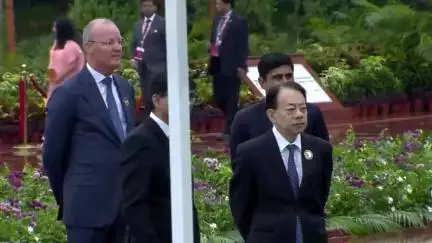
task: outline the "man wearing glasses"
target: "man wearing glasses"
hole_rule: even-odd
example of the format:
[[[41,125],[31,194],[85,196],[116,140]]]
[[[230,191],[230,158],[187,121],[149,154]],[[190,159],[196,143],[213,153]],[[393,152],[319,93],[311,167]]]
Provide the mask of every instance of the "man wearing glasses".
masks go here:
[[[120,173],[120,147],[128,132],[134,127],[134,94],[133,89],[129,82],[113,74],[120,63],[122,55],[123,43],[119,29],[110,19],[97,19],[90,22],[83,31],[83,44],[87,62],[83,70],[70,80],[66,80],[63,85],[56,89],[48,103],[47,110],[43,163],[48,175],[54,196],[59,207],[59,218],[66,224],[68,243],[101,243],[122,242],[124,234],[122,225],[119,219],[122,181]]]

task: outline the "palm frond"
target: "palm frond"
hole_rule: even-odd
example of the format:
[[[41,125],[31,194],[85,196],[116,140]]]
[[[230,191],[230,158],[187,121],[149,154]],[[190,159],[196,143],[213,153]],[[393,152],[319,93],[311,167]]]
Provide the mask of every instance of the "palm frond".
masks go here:
[[[385,214],[369,214],[358,216],[337,216],[329,218],[326,223],[328,230],[339,230],[355,236],[360,236],[369,235],[377,233],[401,231],[404,228],[420,228],[425,227],[432,222],[432,212],[422,211],[412,212],[400,211],[396,211]]]
[[[420,228],[425,226],[424,221],[422,214],[415,212],[395,211],[397,212],[393,212],[389,215],[392,220],[400,225],[405,228],[412,228],[410,227],[416,228]]]
[[[201,238],[201,242],[206,243],[242,243],[244,242],[238,231],[227,231],[229,232],[225,232],[221,235],[216,236],[214,235],[203,235]]]

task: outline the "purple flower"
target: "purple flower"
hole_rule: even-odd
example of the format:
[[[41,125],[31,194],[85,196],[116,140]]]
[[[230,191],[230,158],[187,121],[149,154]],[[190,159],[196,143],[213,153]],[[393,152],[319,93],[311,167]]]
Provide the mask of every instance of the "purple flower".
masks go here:
[[[358,188],[362,187],[365,183],[363,180],[357,179],[355,179],[351,181],[351,185],[355,187],[359,187]]]
[[[414,131],[409,131],[405,133],[404,132],[404,136],[411,138],[417,139],[420,138],[422,131],[423,130],[417,129],[413,132]]]
[[[10,212],[12,207],[10,203],[8,202],[3,202],[1,203],[0,204],[0,212]]]
[[[405,141],[403,147],[403,151],[407,153],[412,152],[414,151],[420,147],[418,144],[407,141]]]
[[[363,142],[357,139],[354,141],[354,146],[355,148],[359,148],[363,147]]]
[[[365,181],[355,176],[347,176],[347,178],[346,178],[348,182],[349,182],[351,186],[360,188],[361,187],[365,184]]]
[[[194,182],[194,190],[200,191],[210,189],[211,187],[210,185],[202,182]]]
[[[28,201],[28,206],[35,209],[44,209],[45,207],[40,201],[34,200],[29,202]]]
[[[13,171],[8,174],[8,180],[10,184],[10,185],[14,187],[14,189],[18,189],[22,187],[22,183],[21,181],[23,177],[23,172],[19,171]]]
[[[394,160],[394,163],[399,166],[400,166],[404,165],[407,161],[407,156],[405,154],[401,154],[397,156],[396,156]]]

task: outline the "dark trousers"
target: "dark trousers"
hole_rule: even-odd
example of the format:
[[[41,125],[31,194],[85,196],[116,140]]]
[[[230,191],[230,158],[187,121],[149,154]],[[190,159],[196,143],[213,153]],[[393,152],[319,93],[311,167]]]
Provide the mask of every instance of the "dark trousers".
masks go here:
[[[70,243],[127,243],[128,239],[125,224],[120,221],[121,220],[117,220],[114,224],[106,227],[98,228],[85,227],[75,226],[66,226],[67,234],[67,242]]]
[[[143,99],[143,104],[144,108],[143,113],[143,117],[144,119],[149,116],[153,106],[152,102],[151,91],[151,81],[156,73],[151,72],[145,65],[146,64],[142,64],[141,67],[139,74],[140,76],[140,82],[141,92]]]
[[[235,115],[238,109],[238,105],[240,92],[240,86],[241,82],[239,78],[235,75],[231,76],[220,74],[214,74],[213,77],[213,100],[216,105],[220,109],[221,109],[225,117],[225,121],[224,134],[230,135],[230,128]]]

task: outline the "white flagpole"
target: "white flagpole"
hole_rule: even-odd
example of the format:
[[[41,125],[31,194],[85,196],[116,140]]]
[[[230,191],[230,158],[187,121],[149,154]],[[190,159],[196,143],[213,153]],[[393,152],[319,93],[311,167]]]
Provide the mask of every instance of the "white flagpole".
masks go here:
[[[170,164],[171,186],[172,238],[172,243],[193,243],[192,191],[190,128],[189,93],[188,61],[187,44],[187,33],[186,0],[165,0],[166,34],[167,55],[168,67],[168,91],[169,113]]]

